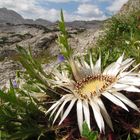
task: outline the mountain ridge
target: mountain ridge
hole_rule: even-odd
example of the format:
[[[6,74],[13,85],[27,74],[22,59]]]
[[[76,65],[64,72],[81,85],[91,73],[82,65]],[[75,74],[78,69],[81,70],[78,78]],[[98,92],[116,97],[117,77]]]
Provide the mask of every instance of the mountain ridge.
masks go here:
[[[54,22],[52,22],[48,20],[40,18],[36,19],[37,20],[30,19],[26,19],[24,18],[18,13],[16,11],[5,8],[0,8],[0,24],[15,24],[13,25],[22,24],[31,24],[40,25],[48,27],[56,27],[58,23],[58,21]],[[94,25],[102,23],[104,21],[93,20],[89,21],[75,20],[76,21],[66,22],[66,25],[69,27],[75,28],[73,27],[78,28],[78,27],[82,28],[88,28],[91,26],[92,27],[91,25]],[[89,27],[88,26],[89,24]]]

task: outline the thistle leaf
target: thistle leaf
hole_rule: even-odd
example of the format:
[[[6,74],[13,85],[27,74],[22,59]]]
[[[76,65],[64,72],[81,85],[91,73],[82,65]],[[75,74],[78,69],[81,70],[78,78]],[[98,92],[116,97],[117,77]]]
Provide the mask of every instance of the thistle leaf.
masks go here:
[[[87,140],[97,140],[98,134],[97,132],[94,132],[90,130],[86,122],[83,123],[83,127],[82,136],[85,138],[87,138]]]
[[[72,52],[73,52],[71,47],[69,46],[68,41],[68,33],[67,33],[64,20],[63,12],[61,9],[61,21],[59,23],[60,35],[58,37],[58,44],[60,47],[60,51],[63,56],[67,59],[68,59],[72,56]]]

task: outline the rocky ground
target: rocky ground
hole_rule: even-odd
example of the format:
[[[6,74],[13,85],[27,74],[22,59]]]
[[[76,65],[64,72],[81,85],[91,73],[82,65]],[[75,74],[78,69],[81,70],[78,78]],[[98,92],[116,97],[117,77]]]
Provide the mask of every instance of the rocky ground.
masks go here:
[[[17,56],[16,49],[16,45],[20,45],[28,49],[29,46],[31,46],[34,56],[38,56],[42,54],[42,52],[46,52],[48,53],[44,55],[51,55],[55,56],[59,53],[59,49],[57,43],[57,39],[59,32],[57,25],[47,27],[45,26],[34,24],[16,24],[18,25],[8,23],[4,24],[2,24],[4,23],[0,24],[0,82],[1,80],[0,85],[2,85],[6,83],[9,78],[14,78],[15,76],[15,71],[21,68],[18,63],[14,61]],[[81,26],[77,28],[77,24],[76,23],[74,28],[74,23],[70,24],[69,22],[68,26],[69,40],[71,46],[76,49],[75,53],[79,52],[79,53],[83,52],[85,48],[93,46],[93,45],[96,41],[96,39],[99,35],[102,24],[100,21],[99,24],[86,24],[81,23]]]
[[[58,22],[52,23],[49,21],[42,19],[33,20],[31,19],[25,19],[20,15],[14,11],[4,8],[0,8],[0,86],[4,84],[9,78],[13,78],[15,76],[15,72],[16,70],[21,68],[18,63],[14,61],[17,56],[16,50],[16,46],[17,44],[22,46],[26,48],[30,45],[32,49],[35,56],[37,56],[41,55],[42,58],[42,51],[46,57],[49,55],[56,55],[59,53],[59,49],[57,43],[56,44],[58,34],[59,34],[58,26]],[[78,52],[80,53],[82,52],[86,49],[84,48],[93,47],[100,33],[101,35],[102,33],[102,28],[104,21],[72,21],[74,22],[70,22],[66,23],[67,27],[68,27],[69,39],[70,44],[74,49],[75,47],[76,53]],[[129,0],[121,9],[118,13],[119,14],[127,14],[132,12],[133,11],[139,11],[140,0]]]

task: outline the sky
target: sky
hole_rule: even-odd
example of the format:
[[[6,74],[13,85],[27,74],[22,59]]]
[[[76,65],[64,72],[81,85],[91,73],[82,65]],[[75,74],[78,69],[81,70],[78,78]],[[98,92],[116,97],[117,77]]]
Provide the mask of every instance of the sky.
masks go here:
[[[125,4],[128,0],[0,0],[0,8],[2,8],[4,7],[15,11],[19,13],[24,18],[31,19],[35,19],[42,18],[53,22],[59,20],[60,18],[60,9],[63,9],[65,20],[65,21],[84,20],[104,20],[118,12],[124,3]]]

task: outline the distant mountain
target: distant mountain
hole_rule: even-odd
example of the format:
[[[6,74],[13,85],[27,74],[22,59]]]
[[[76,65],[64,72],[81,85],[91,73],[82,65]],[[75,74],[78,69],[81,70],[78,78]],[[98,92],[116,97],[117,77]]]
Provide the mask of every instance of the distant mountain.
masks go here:
[[[7,8],[0,8],[0,23],[9,23],[16,24],[20,24],[24,22],[24,18],[19,14],[12,10],[8,10]]]
[[[78,21],[66,22],[66,24],[67,26],[73,28],[83,28],[88,29],[93,28],[97,28],[98,25],[98,27],[102,25],[103,25],[104,21],[99,21],[95,20],[89,21],[82,21],[78,20],[80,21],[76,20]]]
[[[19,14],[13,10],[10,10],[6,8],[0,8],[0,23],[4,23],[2,24],[7,23],[9,23],[17,25],[18,24],[34,24],[46,26],[52,25],[52,22],[45,20],[40,18],[35,20],[31,19],[25,19]]]
[[[45,25],[47,26],[50,25],[54,24],[53,23],[47,20],[39,18],[40,19],[36,19],[34,22],[37,24],[46,26]]]
[[[12,10],[10,10],[6,8],[0,8],[0,24],[3,23],[1,24],[5,24],[7,23],[16,25],[19,24],[32,24],[41,25],[47,27],[52,27],[50,26],[57,27],[58,23],[58,21],[53,23],[54,22],[47,21],[49,20],[42,19],[40,18],[35,20],[31,19],[24,19],[21,15],[16,12]],[[95,20],[91,21],[80,21],[66,22],[66,24],[68,27],[75,28],[85,28],[85,29],[89,28],[93,28],[95,27],[96,29],[96,26],[101,26],[99,25],[103,24],[103,21],[98,21]]]

